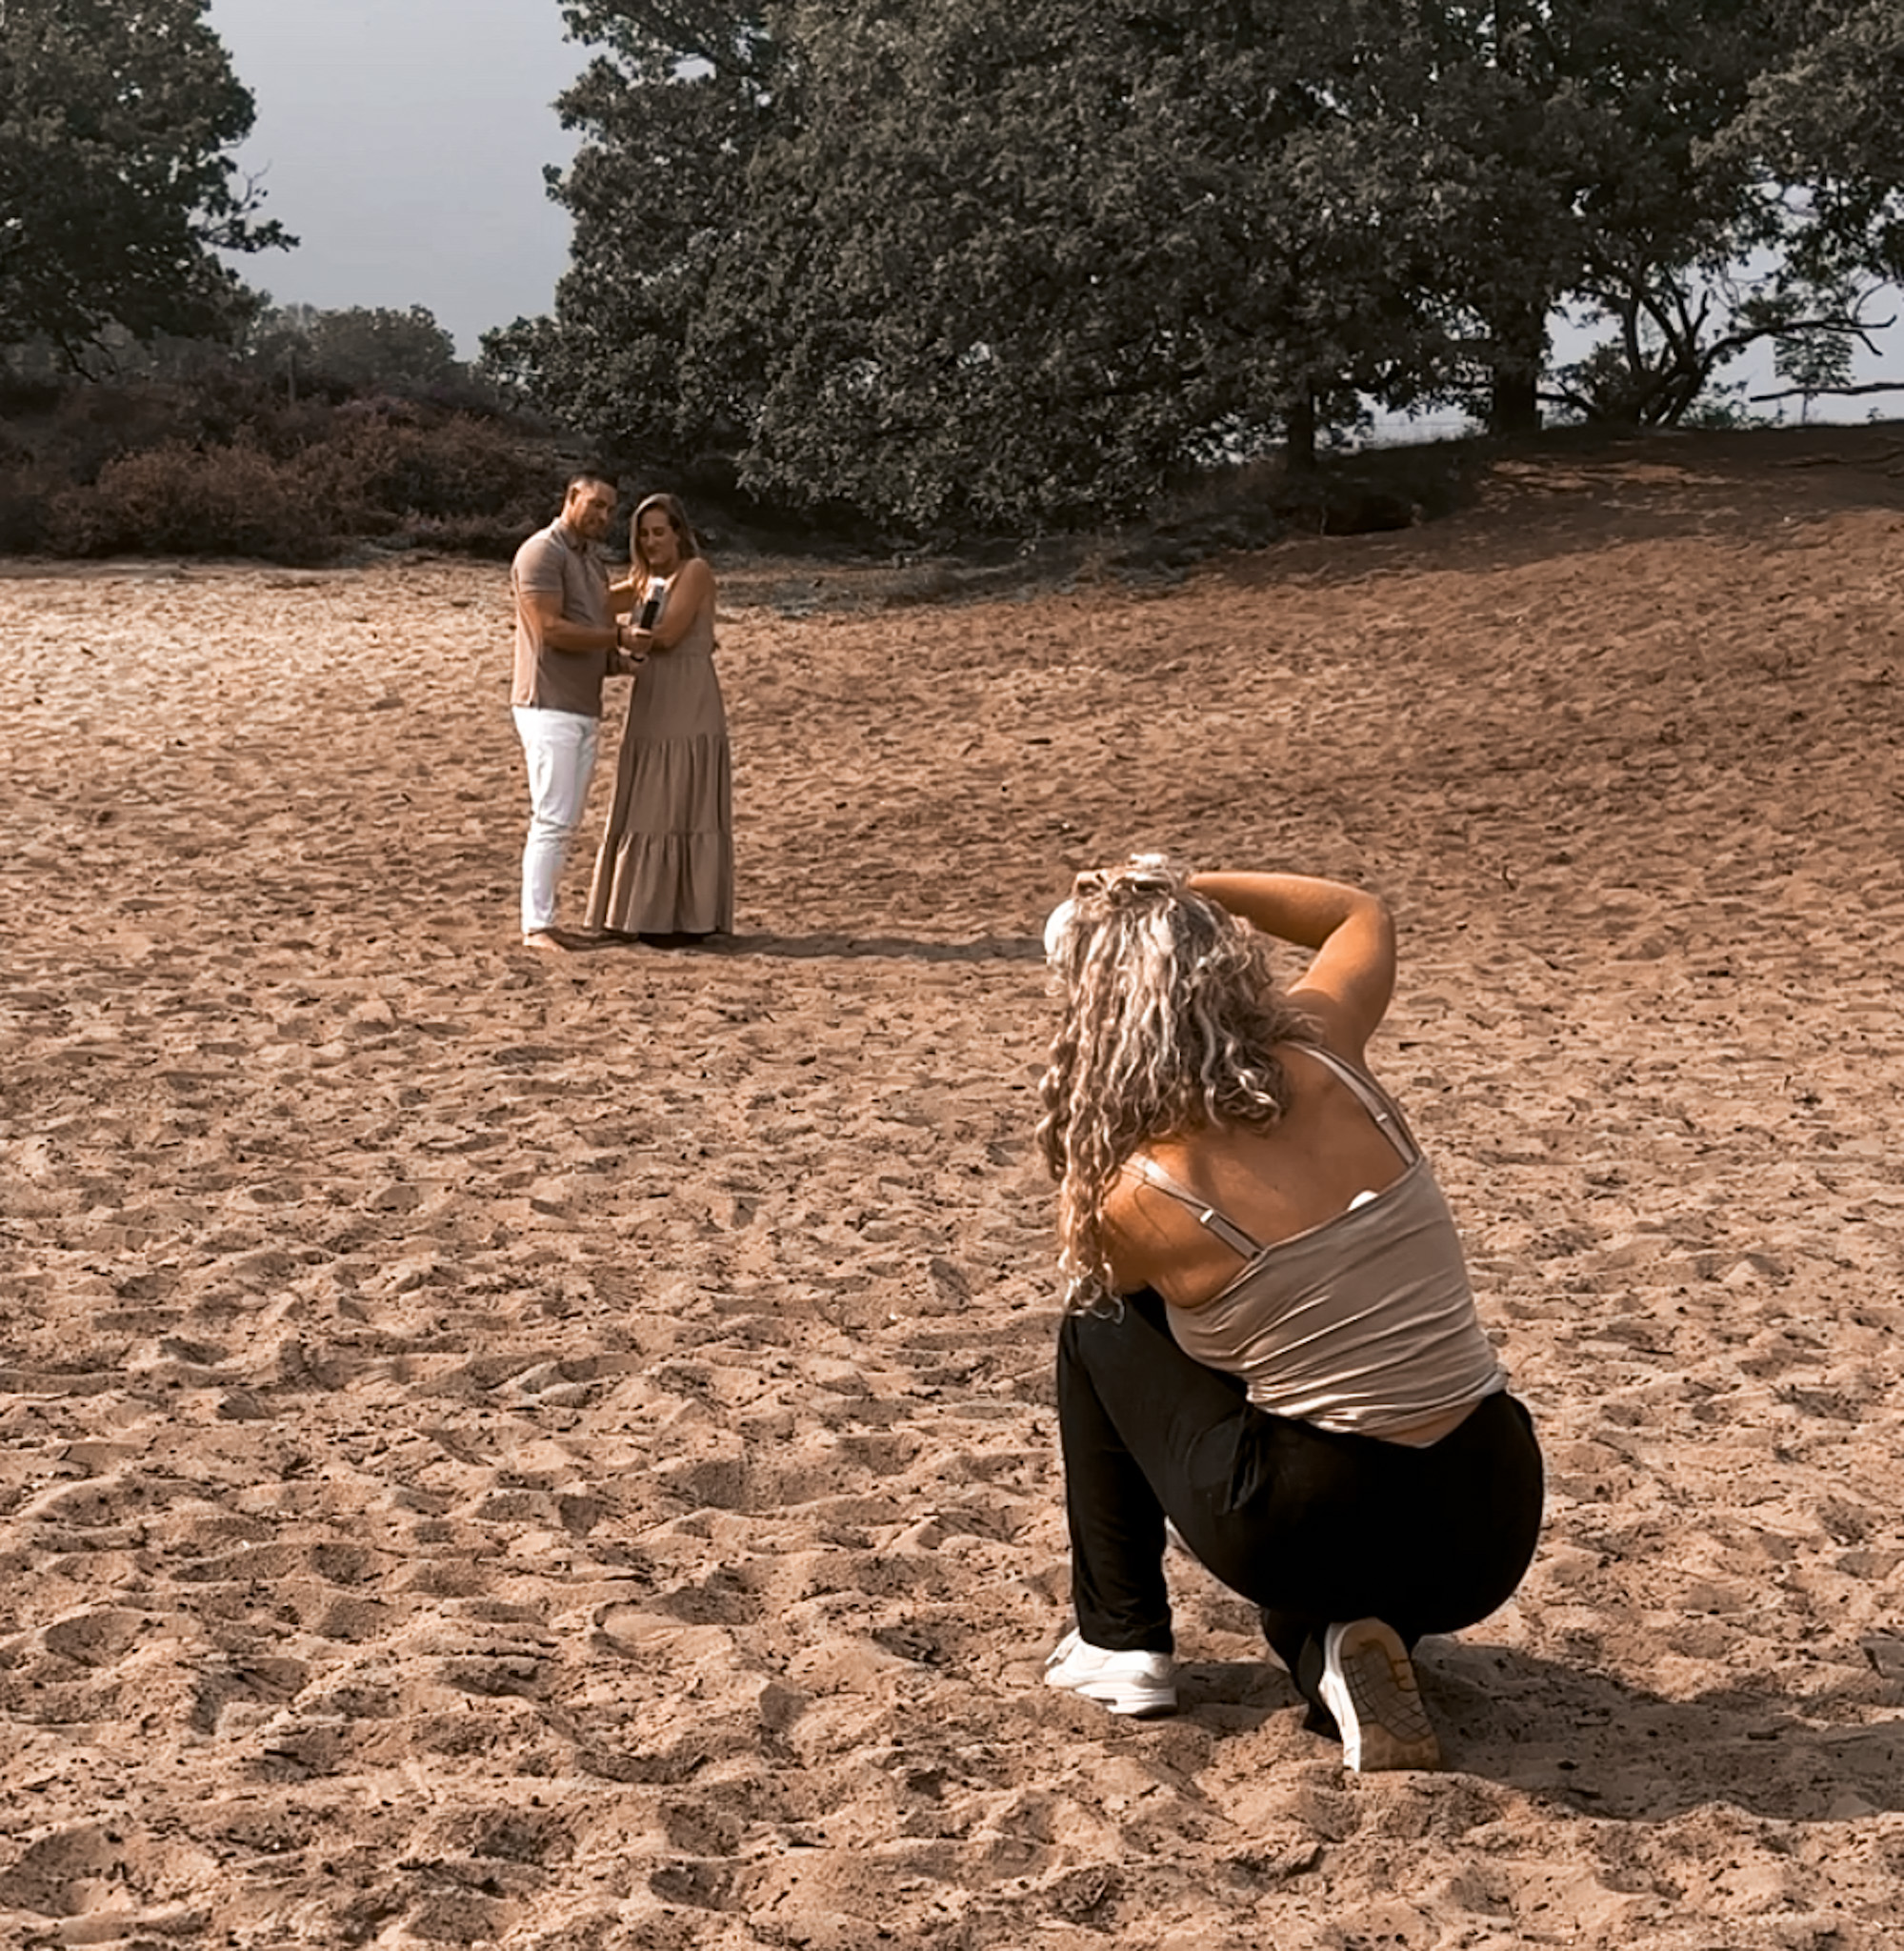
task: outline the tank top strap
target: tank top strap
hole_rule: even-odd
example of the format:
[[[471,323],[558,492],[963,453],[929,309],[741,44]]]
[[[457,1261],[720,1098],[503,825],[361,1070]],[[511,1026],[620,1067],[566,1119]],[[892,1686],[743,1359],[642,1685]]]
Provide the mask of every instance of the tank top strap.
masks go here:
[[[1263,1251],[1263,1246],[1203,1197],[1181,1183],[1145,1155],[1136,1154],[1125,1161],[1121,1169],[1130,1172],[1193,1213],[1199,1223],[1222,1243],[1247,1260],[1254,1260]]]
[[[1405,1162],[1413,1164],[1422,1152],[1394,1099],[1370,1076],[1319,1044],[1306,1043],[1298,1046],[1333,1072],[1358,1099]]]

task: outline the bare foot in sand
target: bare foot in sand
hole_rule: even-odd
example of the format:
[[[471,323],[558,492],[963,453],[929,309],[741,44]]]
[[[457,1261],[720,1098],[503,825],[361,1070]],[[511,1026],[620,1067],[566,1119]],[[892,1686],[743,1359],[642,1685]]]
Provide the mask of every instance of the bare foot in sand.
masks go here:
[[[553,930],[525,931],[521,944],[527,949],[547,953],[563,954],[570,952],[570,944]]]

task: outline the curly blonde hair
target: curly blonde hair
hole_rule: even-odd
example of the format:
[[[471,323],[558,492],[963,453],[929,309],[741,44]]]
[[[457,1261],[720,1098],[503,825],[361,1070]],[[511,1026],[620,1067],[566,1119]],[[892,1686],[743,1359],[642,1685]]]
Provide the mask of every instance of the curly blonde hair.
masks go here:
[[[1189,885],[1189,871],[1161,855],[1144,853],[1115,867],[1081,874],[1046,932],[1052,988],[1065,1007],[1041,1084],[1037,1141],[1058,1191],[1057,1225],[1068,1311],[1115,1302],[1102,1230],[1102,1207],[1120,1166],[1149,1141],[1215,1124],[1269,1129],[1284,1116],[1289,1101],[1287,1077],[1273,1051],[1278,1043],[1315,1043],[1317,1031],[1273,986],[1269,937]]]

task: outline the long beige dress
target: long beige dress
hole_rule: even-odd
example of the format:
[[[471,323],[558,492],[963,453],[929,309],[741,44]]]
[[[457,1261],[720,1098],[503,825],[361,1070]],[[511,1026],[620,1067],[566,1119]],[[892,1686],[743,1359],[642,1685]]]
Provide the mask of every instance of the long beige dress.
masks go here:
[[[650,654],[633,681],[610,818],[597,856],[588,908],[589,926],[627,934],[704,934],[732,931],[733,916],[731,754],[724,704],[714,665],[713,605],[711,600],[679,644]]]

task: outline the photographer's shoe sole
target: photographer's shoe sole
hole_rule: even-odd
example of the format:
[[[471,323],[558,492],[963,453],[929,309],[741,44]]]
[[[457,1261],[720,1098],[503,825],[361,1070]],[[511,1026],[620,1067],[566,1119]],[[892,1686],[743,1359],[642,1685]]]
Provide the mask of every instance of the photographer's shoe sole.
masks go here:
[[[1318,1690],[1340,1728],[1345,1764],[1355,1772],[1438,1768],[1440,1761],[1439,1744],[1423,1704],[1409,1654],[1393,1629],[1377,1619],[1366,1619],[1330,1626],[1324,1640],[1325,1665]]]

